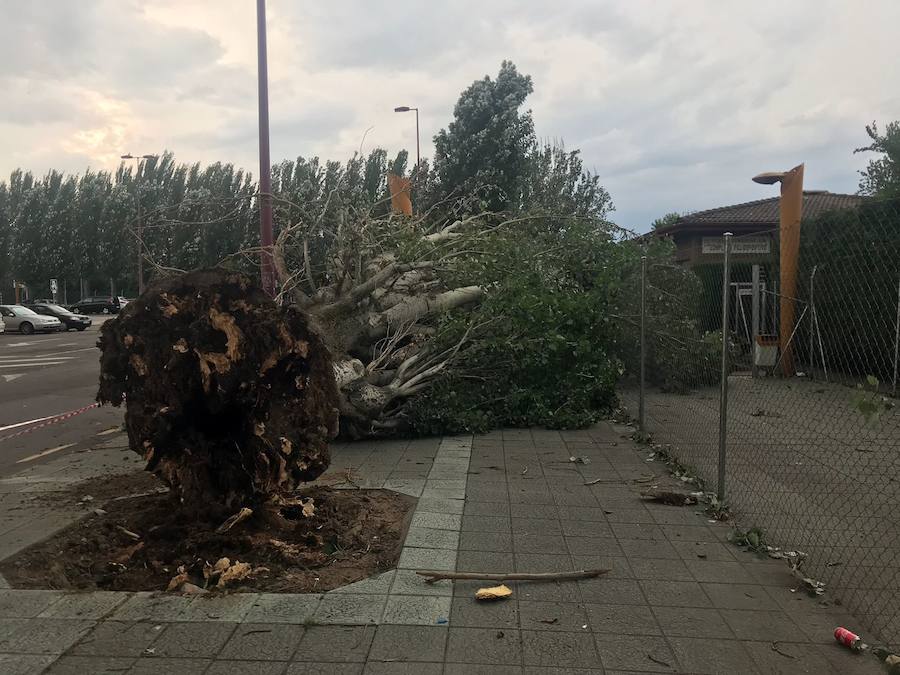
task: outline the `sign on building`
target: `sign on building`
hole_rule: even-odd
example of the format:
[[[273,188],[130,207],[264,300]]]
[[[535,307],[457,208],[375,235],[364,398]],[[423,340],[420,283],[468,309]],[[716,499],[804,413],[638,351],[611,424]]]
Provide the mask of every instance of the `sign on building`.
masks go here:
[[[731,253],[736,255],[761,254],[769,254],[771,251],[771,241],[770,237],[764,235],[762,236],[732,237],[731,244]],[[715,254],[722,255],[724,252],[724,241],[722,237],[702,237],[702,254]]]

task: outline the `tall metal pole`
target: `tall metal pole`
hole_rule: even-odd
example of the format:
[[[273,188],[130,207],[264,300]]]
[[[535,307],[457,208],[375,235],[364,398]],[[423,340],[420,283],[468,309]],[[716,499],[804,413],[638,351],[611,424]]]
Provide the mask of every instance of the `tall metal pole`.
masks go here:
[[[268,92],[267,57],[266,22],[266,9],[265,0],[257,0],[258,75],[259,141],[260,171],[260,203],[261,278],[264,291],[274,298],[275,292],[275,280],[273,258],[273,222],[271,192],[271,173]]]
[[[751,374],[753,378],[758,377],[758,367],[756,358],[758,339],[760,328],[760,264],[752,264],[752,271],[751,329],[752,330],[751,349]]]
[[[730,290],[730,254],[732,233],[726,232],[724,236],[722,303],[722,346],[720,382],[719,436],[718,453],[718,472],[717,495],[719,502],[725,501],[725,480],[727,424],[728,374],[728,341],[729,331],[728,326]]]
[[[418,178],[418,175],[420,164],[420,148],[419,125],[419,109],[415,107],[416,123],[416,149],[417,153],[416,158],[416,174]]]
[[[810,316],[809,325],[809,354],[808,375],[810,378],[814,377],[814,342],[815,334],[818,328],[816,318],[814,283],[818,265],[814,265],[810,276],[809,307]]]
[[[638,418],[639,430],[642,434],[645,433],[645,378],[646,344],[645,328],[646,320],[646,284],[647,256],[641,256],[641,284],[640,305],[641,309],[640,320],[640,342],[639,391],[639,405]]]

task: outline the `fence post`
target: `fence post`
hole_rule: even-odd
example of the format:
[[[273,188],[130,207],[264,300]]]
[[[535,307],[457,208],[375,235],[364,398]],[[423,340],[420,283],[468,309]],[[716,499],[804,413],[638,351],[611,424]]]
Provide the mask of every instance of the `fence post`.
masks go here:
[[[724,241],[722,303],[722,344],[720,390],[718,465],[717,497],[721,503],[725,498],[725,476],[727,425],[728,371],[728,339],[729,331],[728,327],[730,290],[730,254],[732,233],[727,232],[723,234]]]
[[[750,349],[751,355],[751,374],[754,379],[758,376],[758,367],[756,361],[757,340],[760,329],[760,264],[752,264],[752,301],[751,332],[752,332]]]
[[[639,378],[639,398],[638,421],[639,430],[643,435],[645,432],[645,375],[646,341],[645,331],[646,319],[646,286],[647,256],[641,256],[641,283],[640,306],[640,355]]]
[[[898,280],[897,318],[896,316],[895,329],[894,362],[893,375],[892,392],[895,397],[897,393],[898,373],[898,356],[900,356],[900,280]]]

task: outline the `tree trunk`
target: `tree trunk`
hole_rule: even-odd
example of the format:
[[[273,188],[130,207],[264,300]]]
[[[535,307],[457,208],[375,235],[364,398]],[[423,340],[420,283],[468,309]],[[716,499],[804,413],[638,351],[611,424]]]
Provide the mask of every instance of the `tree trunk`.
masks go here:
[[[100,345],[102,351],[99,402],[126,406],[126,425],[131,449],[145,457],[147,468],[169,485],[176,497],[193,510],[230,512],[295,489],[299,482],[316,479],[329,464],[328,441],[336,435],[338,399],[330,353],[311,328],[305,313],[293,307],[279,307],[245,275],[219,270],[202,270],[159,282],[102,327]]]

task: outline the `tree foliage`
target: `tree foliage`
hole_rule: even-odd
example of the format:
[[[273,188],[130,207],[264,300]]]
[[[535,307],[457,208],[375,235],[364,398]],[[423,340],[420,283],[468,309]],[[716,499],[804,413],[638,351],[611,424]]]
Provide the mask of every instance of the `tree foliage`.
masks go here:
[[[867,152],[880,153],[880,157],[870,160],[865,170],[860,171],[861,177],[859,185],[859,194],[888,198],[900,198],[900,121],[893,121],[887,125],[883,134],[879,133],[877,125],[874,121],[871,125],[866,125],[866,132],[872,142],[870,145],[856,149],[854,153]]]

